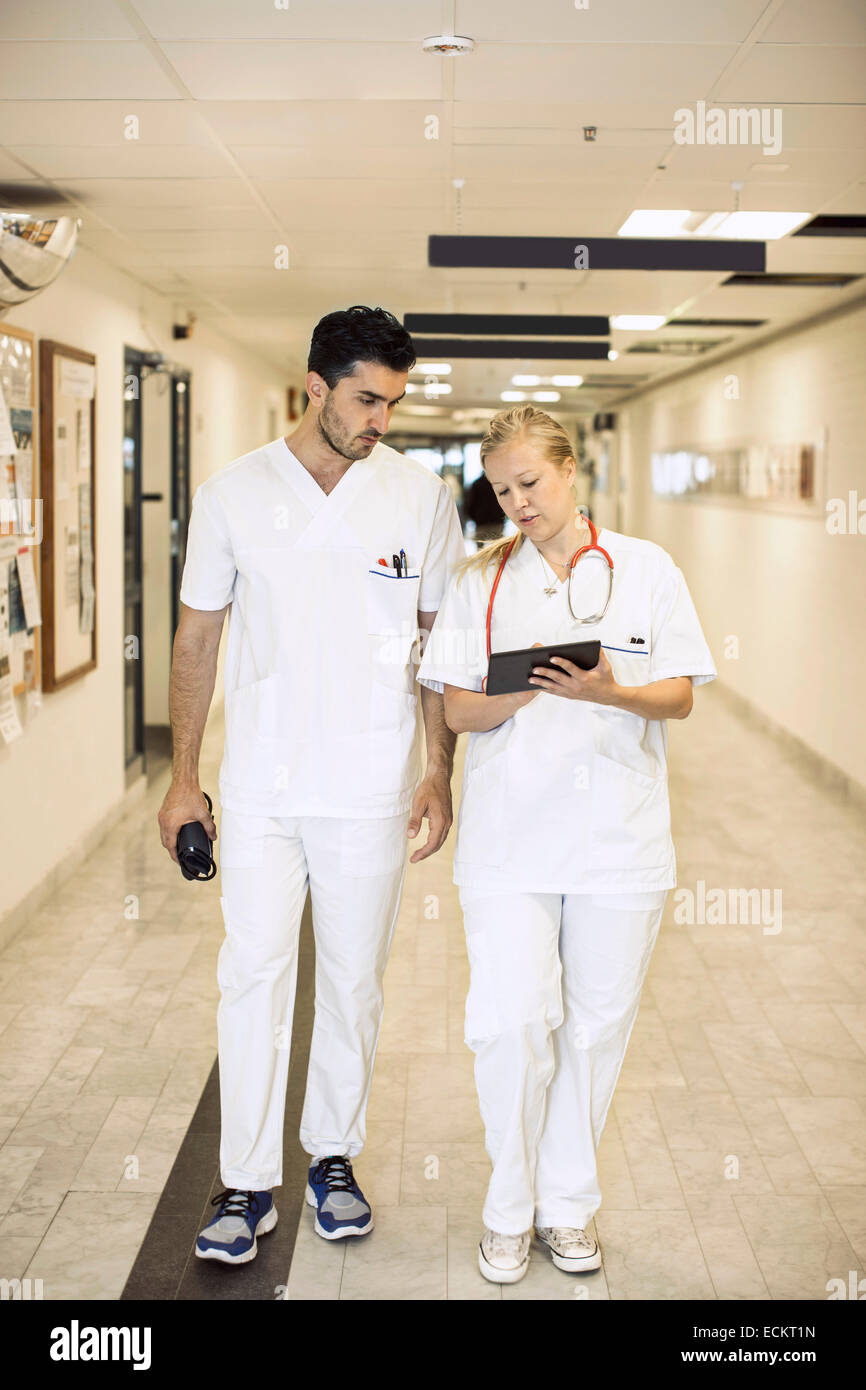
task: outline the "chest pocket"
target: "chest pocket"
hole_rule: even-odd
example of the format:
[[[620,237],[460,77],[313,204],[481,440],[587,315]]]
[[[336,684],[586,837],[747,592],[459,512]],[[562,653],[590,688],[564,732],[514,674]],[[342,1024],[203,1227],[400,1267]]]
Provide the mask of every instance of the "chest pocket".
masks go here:
[[[414,670],[412,654],[418,633],[417,613],[420,587],[420,572],[411,572],[405,577],[398,578],[383,569],[379,571],[367,571],[365,578],[366,628],[369,637],[373,679],[404,693],[412,693],[414,685]]]
[[[605,633],[600,637],[603,649],[613,671],[614,677],[619,684],[630,686],[640,686],[648,684],[650,661],[649,633],[639,629],[640,635],[645,637],[644,644],[632,643],[628,631],[619,628]]]

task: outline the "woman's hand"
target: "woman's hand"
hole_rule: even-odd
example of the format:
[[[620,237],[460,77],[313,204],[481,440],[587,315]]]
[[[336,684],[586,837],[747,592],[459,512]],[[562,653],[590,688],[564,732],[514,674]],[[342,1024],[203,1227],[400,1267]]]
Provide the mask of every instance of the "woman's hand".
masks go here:
[[[604,650],[600,648],[598,665],[585,671],[564,657],[554,656],[550,657],[551,665],[560,669],[552,670],[548,667],[534,667],[529,678],[531,684],[549,693],[571,699],[584,700],[606,705],[615,704],[624,692],[615,680],[611,666]]]

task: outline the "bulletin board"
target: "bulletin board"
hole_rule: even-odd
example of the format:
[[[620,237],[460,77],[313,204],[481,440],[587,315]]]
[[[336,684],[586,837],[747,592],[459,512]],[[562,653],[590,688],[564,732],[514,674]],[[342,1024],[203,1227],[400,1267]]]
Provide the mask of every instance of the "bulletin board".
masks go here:
[[[39,481],[34,472],[34,341],[31,333],[0,322],[0,738],[8,743],[23,733],[15,696],[26,695],[28,712],[39,704],[41,671],[40,648],[41,612],[38,565],[42,526]]]
[[[95,480],[96,356],[50,340],[40,341],[40,415],[43,510],[42,576],[44,689],[51,692],[76,680],[96,667]]]

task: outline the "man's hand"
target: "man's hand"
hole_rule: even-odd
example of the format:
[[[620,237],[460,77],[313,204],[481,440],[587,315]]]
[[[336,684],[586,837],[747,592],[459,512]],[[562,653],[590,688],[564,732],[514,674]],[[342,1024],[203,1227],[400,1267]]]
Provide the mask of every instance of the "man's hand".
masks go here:
[[[196,821],[202,824],[212,842],[217,838],[217,830],[202,791],[197,785],[188,783],[180,784],[172,781],[158,814],[161,842],[175,863],[179,863],[176,846],[178,833],[183,825]]]
[[[429,819],[429,835],[426,844],[410,856],[409,863],[416,863],[430,856],[439,850],[446,839],[453,820],[450,781],[450,776],[443,771],[428,772],[415,791],[407,832],[408,838],[414,838],[420,831],[423,817]]]

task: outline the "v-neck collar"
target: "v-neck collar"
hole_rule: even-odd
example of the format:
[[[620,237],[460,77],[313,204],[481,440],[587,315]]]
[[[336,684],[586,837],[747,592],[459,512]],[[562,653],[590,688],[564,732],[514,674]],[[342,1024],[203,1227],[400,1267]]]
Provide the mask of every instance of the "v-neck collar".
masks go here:
[[[541,553],[531,540],[525,535],[524,539],[525,543],[520,546],[518,557],[523,550],[532,549],[538,558],[539,568],[544,570],[546,576],[548,569],[554,575],[557,585],[561,587],[566,584],[568,578],[561,579],[555,572],[549,562],[545,560]],[[597,542],[602,549],[609,550],[609,544],[603,544],[602,537],[608,533],[606,528],[597,528]],[[588,540],[583,544],[589,544]]]
[[[354,494],[370,472],[368,466],[375,457],[377,446],[366,459],[354,460],[330,492],[326,493],[310,472],[290,449],[283,436],[271,445],[273,459],[312,515],[328,504],[335,504],[331,509],[342,511],[344,501]]]
[[[330,493],[326,494],[281,437],[267,447],[272,462],[310,516],[305,526],[302,522],[294,542],[295,548],[302,552],[317,550],[339,551],[363,549],[363,541],[353,529],[350,520],[345,514],[360,492],[371,483],[379,469],[378,444],[366,459],[355,460]]]

